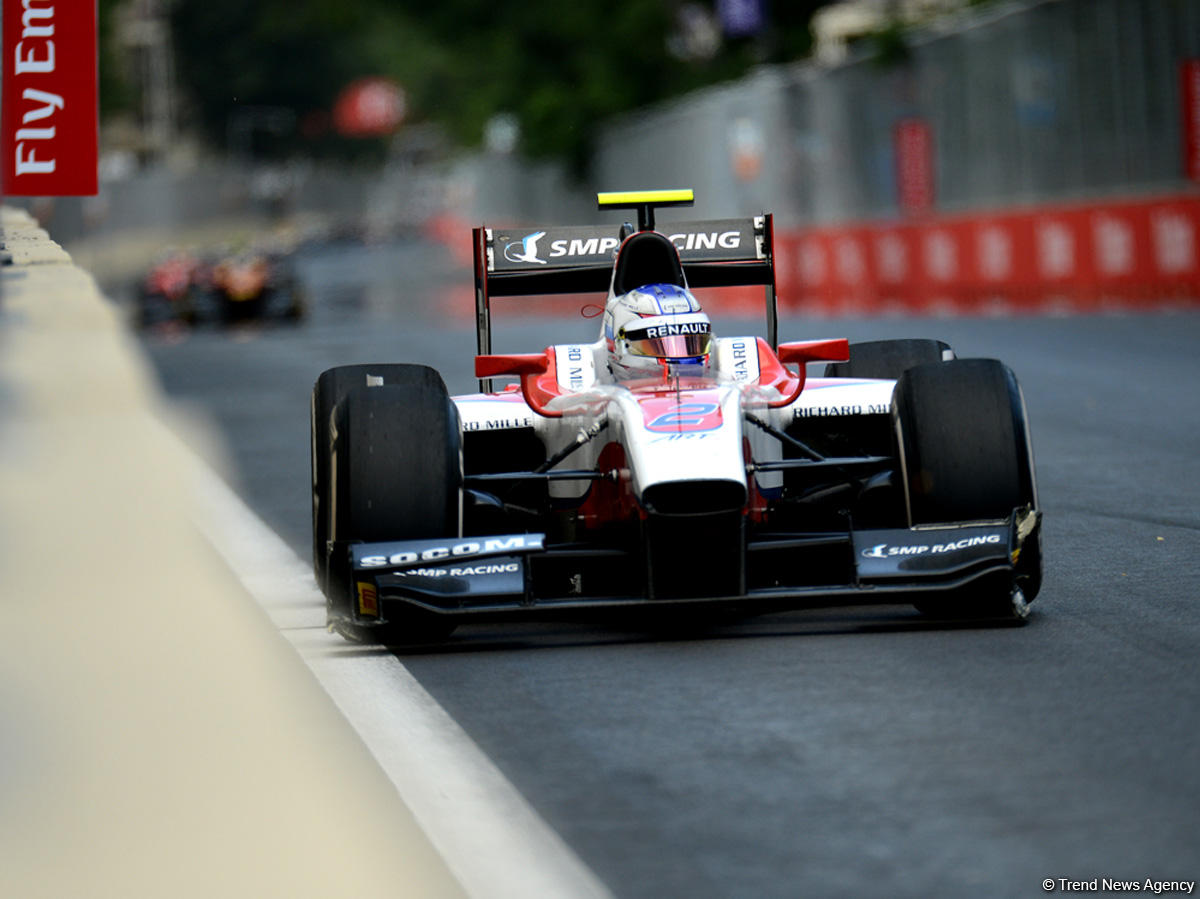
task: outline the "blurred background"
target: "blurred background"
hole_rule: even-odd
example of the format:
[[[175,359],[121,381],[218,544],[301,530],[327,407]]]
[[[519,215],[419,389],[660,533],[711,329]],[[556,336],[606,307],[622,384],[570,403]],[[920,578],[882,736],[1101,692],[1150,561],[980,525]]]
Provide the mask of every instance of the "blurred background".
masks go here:
[[[1200,6],[1187,0],[794,0],[634,0],[485,4],[473,0],[243,3],[232,0],[101,0],[102,187],[95,198],[28,201],[38,218],[107,285],[125,284],[168,245],[275,240],[433,238],[463,254],[471,224],[595,222],[594,191],[651,187],[694,187],[700,218],[775,212],[779,237],[781,301],[798,311],[859,312],[918,306],[921,310],[1137,304],[1200,296],[1195,246],[1200,149]]]

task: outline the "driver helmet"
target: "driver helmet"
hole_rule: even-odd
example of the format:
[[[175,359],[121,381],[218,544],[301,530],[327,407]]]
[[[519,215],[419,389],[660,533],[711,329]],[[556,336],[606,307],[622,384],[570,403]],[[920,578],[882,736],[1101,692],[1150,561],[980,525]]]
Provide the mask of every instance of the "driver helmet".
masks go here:
[[[655,283],[641,286],[610,300],[605,315],[605,341],[613,374],[619,378],[661,375],[668,365],[703,367],[707,365],[712,339],[711,324],[694,295],[686,288],[673,284]]]

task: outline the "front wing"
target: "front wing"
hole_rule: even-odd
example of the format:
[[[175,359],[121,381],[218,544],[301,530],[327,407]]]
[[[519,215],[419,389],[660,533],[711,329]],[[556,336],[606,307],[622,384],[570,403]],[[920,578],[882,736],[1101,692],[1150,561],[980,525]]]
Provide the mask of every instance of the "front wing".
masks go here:
[[[584,610],[686,605],[733,604],[750,611],[836,605],[909,602],[914,596],[947,593],[999,578],[1015,579],[1021,546],[1037,534],[1039,513],[1014,514],[1009,519],[902,529],[876,529],[844,533],[776,535],[748,541],[746,548],[747,587],[740,595],[652,597],[644,563],[637,552],[593,545],[547,543],[543,534],[532,533],[447,539],[353,544],[349,548],[354,587],[352,615],[356,625],[382,624],[404,606],[461,619],[548,615]],[[795,559],[780,577],[779,558]],[[754,575],[758,569],[772,572],[766,580]]]

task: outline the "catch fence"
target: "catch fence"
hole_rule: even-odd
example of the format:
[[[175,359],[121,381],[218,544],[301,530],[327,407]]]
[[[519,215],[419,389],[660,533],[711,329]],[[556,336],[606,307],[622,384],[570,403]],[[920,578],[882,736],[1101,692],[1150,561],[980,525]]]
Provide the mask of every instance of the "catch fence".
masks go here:
[[[906,57],[884,64],[867,51],[837,67],[806,65],[762,69],[740,82],[702,92],[614,123],[603,133],[596,163],[596,183],[609,188],[648,185],[695,187],[700,217],[771,209],[779,222],[781,301],[807,311],[836,313],[923,310],[1087,309],[1200,299],[1200,4],[1186,0],[1045,0],[984,7],[911,37]]]

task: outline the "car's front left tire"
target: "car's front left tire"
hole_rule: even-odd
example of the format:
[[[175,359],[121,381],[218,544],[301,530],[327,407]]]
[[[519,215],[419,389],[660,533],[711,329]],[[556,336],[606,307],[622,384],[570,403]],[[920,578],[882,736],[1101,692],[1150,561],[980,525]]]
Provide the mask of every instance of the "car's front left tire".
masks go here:
[[[893,401],[893,415],[910,525],[1006,519],[1018,508],[1033,514],[1039,509],[1027,414],[1019,386],[1010,368],[995,360],[966,359],[915,366],[898,378]],[[1036,527],[1023,544],[1013,576],[997,577],[946,602],[924,601],[917,608],[936,614],[1023,620],[1041,584],[1040,527]]]

